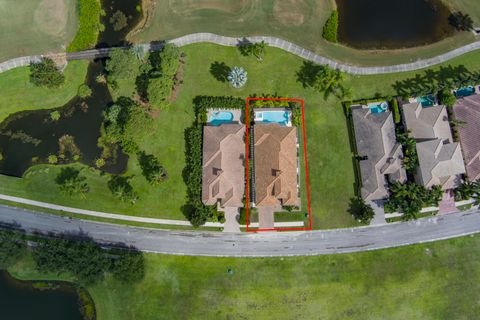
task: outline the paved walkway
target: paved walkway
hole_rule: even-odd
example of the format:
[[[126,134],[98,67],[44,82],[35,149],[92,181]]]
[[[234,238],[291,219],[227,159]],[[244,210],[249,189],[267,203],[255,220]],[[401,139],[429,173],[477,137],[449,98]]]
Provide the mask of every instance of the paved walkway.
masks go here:
[[[228,207],[224,209],[225,220],[223,232],[240,232],[240,225],[238,222],[237,217],[239,214],[239,208],[233,207]]]
[[[480,49],[480,40],[437,56],[410,63],[400,64],[389,66],[367,67],[361,67],[342,63],[316,54],[293,43],[279,38],[267,36],[241,37],[227,37],[209,33],[194,33],[166,41],[166,42],[182,46],[197,43],[207,42],[227,46],[236,46],[241,42],[246,40],[253,42],[265,41],[269,46],[279,48],[309,61],[319,64],[324,64],[348,73],[358,75],[366,75],[413,71],[433,66],[442,63],[469,52]],[[100,49],[95,49],[79,52],[67,53],[67,60],[89,59],[98,58],[107,56],[109,52],[112,48],[104,48]],[[41,55],[36,56],[20,57],[0,63],[0,73],[20,66],[24,66],[41,59]],[[163,47],[162,43],[152,45],[148,44],[138,44],[148,50],[156,51]]]
[[[274,208],[272,207],[257,207],[259,223],[259,228],[262,229],[273,229],[274,227]]]
[[[373,202],[373,201],[369,203],[374,211],[374,217],[371,222],[370,225],[375,225],[384,224],[386,223],[385,214],[384,210],[383,205],[380,201],[376,202]]]
[[[456,207],[455,203],[455,199],[452,190],[451,192],[450,190],[443,193],[442,199],[439,203],[439,208],[438,213],[440,214],[444,214],[456,212],[460,211]]]

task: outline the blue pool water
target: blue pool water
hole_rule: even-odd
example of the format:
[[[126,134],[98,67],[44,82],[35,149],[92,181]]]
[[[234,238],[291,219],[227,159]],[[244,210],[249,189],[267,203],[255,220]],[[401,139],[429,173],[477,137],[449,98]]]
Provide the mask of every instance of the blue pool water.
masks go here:
[[[217,112],[213,112],[208,120],[208,124],[209,123],[216,126],[226,123],[231,123],[234,117],[232,113],[227,111],[215,111]]]
[[[467,87],[463,87],[458,89],[454,92],[456,97],[464,97],[472,95],[475,93],[475,89],[473,86],[469,86]]]
[[[417,97],[416,100],[417,102],[421,103],[422,107],[426,107],[433,106],[435,102],[435,99],[433,95],[427,95],[425,96]]]
[[[289,112],[283,111],[267,111],[263,112],[256,112],[256,122],[273,123],[277,123],[283,126],[287,126],[289,119]]]
[[[369,107],[372,113],[381,113],[387,111],[388,107],[388,105],[385,101],[380,103],[374,104],[369,104]]]

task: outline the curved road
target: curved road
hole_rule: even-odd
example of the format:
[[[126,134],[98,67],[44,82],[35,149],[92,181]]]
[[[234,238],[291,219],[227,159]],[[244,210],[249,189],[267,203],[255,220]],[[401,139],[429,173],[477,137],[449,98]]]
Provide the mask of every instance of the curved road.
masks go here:
[[[309,61],[319,64],[324,64],[348,73],[356,75],[367,75],[413,71],[433,66],[447,61],[466,53],[480,49],[480,40],[431,58],[416,61],[411,63],[399,64],[390,66],[368,67],[360,67],[346,64],[318,55],[291,42],[279,38],[267,36],[241,37],[230,37],[222,36],[210,33],[192,33],[184,36],[169,40],[167,42],[176,44],[178,46],[184,46],[189,44],[207,42],[227,46],[236,46],[242,41],[258,42],[264,41],[270,46],[282,49]],[[0,63],[0,73],[16,67],[28,65],[33,62],[38,62],[42,57],[42,55],[36,55],[16,58]],[[95,49],[78,52],[67,53],[67,60],[89,59],[105,57],[112,48],[105,48],[101,49]],[[159,50],[164,45],[160,43],[155,45],[145,44],[139,44],[147,50]]]
[[[467,235],[480,232],[480,210],[475,210],[421,219],[412,222],[396,223],[376,226],[308,232],[273,232],[228,234],[216,232],[170,231],[111,224],[68,218],[44,213],[40,213],[12,207],[0,206],[0,223],[16,224],[30,233],[34,232],[73,233],[84,232],[98,242],[108,244],[121,242],[128,245],[132,245],[143,251],[168,254],[204,256],[254,257],[316,255],[365,251],[432,241]]]

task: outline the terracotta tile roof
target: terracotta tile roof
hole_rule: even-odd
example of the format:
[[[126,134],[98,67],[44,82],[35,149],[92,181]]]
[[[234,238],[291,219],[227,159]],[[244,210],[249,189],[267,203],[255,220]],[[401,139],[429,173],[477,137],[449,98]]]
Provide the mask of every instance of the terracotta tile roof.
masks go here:
[[[240,124],[224,124],[219,126],[205,126],[203,137],[203,163],[202,186],[202,200],[204,204],[212,205],[220,201],[220,205],[224,207],[243,207],[244,190],[245,184],[244,180],[245,174],[245,144],[244,140],[245,126]]]
[[[299,205],[298,193],[297,168],[297,132],[295,127],[284,127],[277,124],[260,124],[254,126],[254,143],[255,187],[255,201],[257,206]]]
[[[457,126],[466,166],[466,170],[469,180],[473,181],[480,179],[480,95],[473,95],[459,99],[453,108],[456,119],[466,123]]]

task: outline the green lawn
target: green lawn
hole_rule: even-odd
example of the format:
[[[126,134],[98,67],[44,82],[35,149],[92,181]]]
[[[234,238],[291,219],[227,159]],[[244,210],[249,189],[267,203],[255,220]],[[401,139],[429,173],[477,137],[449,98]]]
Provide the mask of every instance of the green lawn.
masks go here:
[[[61,87],[57,89],[50,89],[43,87],[34,86],[29,80],[30,72],[29,67],[24,67],[16,68],[0,74],[0,86],[1,90],[0,99],[0,123],[9,115],[16,112],[26,110],[34,110],[59,107],[67,102],[77,94],[78,87],[84,82],[87,70],[88,61],[70,61],[65,71],[65,84]]]
[[[475,39],[472,33],[464,32],[431,45],[416,48],[382,51],[365,51],[349,48],[343,45],[329,43],[322,38],[322,27],[336,5],[334,0],[279,1],[269,0],[260,1],[252,0],[237,1],[233,0],[215,0],[179,1],[157,0],[151,20],[147,27],[132,37],[134,42],[144,42],[168,39],[196,32],[210,32],[227,36],[243,36],[266,35],[279,37],[293,42],[317,53],[343,62],[360,65],[387,65],[414,61],[420,58],[432,57],[471,42]],[[476,20],[480,22],[480,12],[476,0],[445,0],[453,2],[460,7],[466,9]]]
[[[140,200],[133,206],[123,204],[112,197],[107,187],[108,175],[101,175],[89,169],[85,170],[91,190],[86,201],[61,195],[53,182],[59,168],[53,168],[47,171],[44,166],[31,168],[34,173],[22,179],[0,176],[0,192],[38,200],[102,211],[160,218],[184,219],[181,209],[185,202],[186,188],[181,174],[185,165],[184,152],[184,129],[191,125],[193,120],[192,99],[198,95],[232,95],[244,98],[252,94],[272,93],[305,99],[305,111],[312,208],[315,228],[335,228],[358,225],[348,213],[349,199],[354,193],[354,179],[352,158],[344,114],[339,101],[332,97],[326,101],[312,89],[305,89],[296,80],[295,74],[302,64],[302,59],[277,49],[268,48],[265,60],[259,63],[253,58],[241,56],[235,48],[204,44],[197,44],[181,48],[186,54],[184,82],[176,101],[169,110],[160,112],[151,133],[142,143],[142,149],[157,156],[168,171],[169,179],[153,189],[142,176],[136,157],[131,157],[128,167],[128,174],[133,174],[132,184],[140,195]],[[424,71],[372,76],[348,76],[346,82],[354,91],[354,99],[374,97],[376,93],[384,96],[396,94],[391,84]],[[215,62],[224,62],[228,67],[243,66],[248,73],[249,80],[243,89],[234,89],[227,84],[216,80],[210,72],[210,65]],[[465,55],[444,65],[463,65],[472,70],[480,70],[480,52]],[[26,94],[23,90],[18,89],[10,94],[9,101],[23,99]],[[130,93],[133,87],[126,82],[116,95]],[[0,74],[0,83],[5,76],[10,73]],[[44,96],[37,103],[43,103]],[[49,193],[43,192],[48,187]]]
[[[171,256],[146,254],[146,278],[136,285],[122,285],[109,278],[89,290],[95,301],[99,320],[146,319],[388,319],[476,319],[480,311],[480,303],[477,298],[480,294],[480,235],[399,248],[361,253],[311,257],[248,259]],[[58,278],[69,279],[68,275],[42,275],[35,271],[31,259],[27,259],[10,270],[14,276],[24,279]],[[233,275],[227,273],[228,268],[233,268]]]
[[[77,9],[77,0],[17,0],[13,1],[0,1],[0,42],[2,45],[0,52],[0,62],[15,57],[65,51],[65,48],[75,35],[78,26]]]

